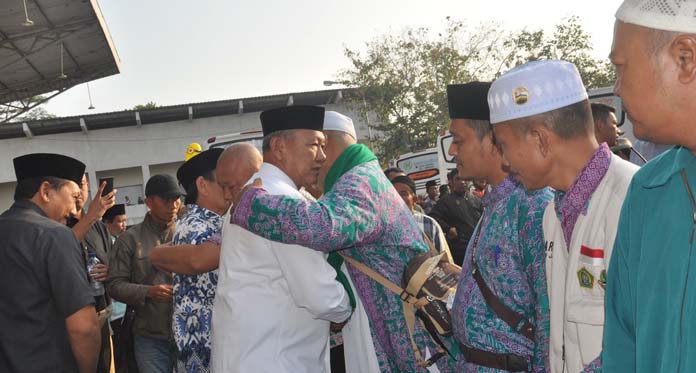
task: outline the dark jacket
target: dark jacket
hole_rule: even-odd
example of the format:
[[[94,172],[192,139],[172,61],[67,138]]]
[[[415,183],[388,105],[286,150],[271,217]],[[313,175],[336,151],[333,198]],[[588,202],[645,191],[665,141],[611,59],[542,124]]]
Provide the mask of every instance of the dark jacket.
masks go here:
[[[133,329],[133,333],[141,336],[163,340],[173,340],[171,324],[172,318],[172,304],[156,302],[146,297],[150,285],[167,284],[172,285],[171,276],[157,270],[151,265],[149,257],[152,249],[156,246],[170,241],[174,230],[174,223],[167,227],[162,227],[154,221],[148,212],[143,222],[122,233],[117,239],[109,256],[110,267],[107,283],[107,290],[112,298],[134,307],[136,312]]]
[[[105,224],[99,220],[92,226],[85,236],[83,242],[88,248],[95,251],[98,258],[101,262],[107,265],[109,264],[109,254],[112,250],[113,243],[112,242],[111,236]]]
[[[65,323],[66,318],[85,307],[94,303],[79,242],[69,228],[48,218],[37,205],[29,201],[17,201],[0,218],[0,295],[0,372],[77,372],[77,367]]]
[[[461,265],[470,239],[482,213],[482,204],[481,199],[468,192],[463,194],[451,193],[440,198],[433,208],[430,214],[440,225],[444,234],[447,235],[451,227],[455,227],[457,231],[457,237],[454,239],[447,238],[448,243],[455,263]]]

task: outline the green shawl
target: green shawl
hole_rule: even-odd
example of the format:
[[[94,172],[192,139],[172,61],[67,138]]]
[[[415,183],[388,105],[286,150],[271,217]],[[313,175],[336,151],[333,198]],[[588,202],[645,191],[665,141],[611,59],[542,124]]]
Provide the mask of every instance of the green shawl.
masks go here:
[[[345,149],[336,160],[328,172],[324,184],[324,193],[328,193],[339,179],[345,174],[353,168],[360,165],[377,159],[370,149],[361,144],[354,144]],[[355,296],[350,285],[347,277],[340,269],[344,261],[342,257],[337,252],[333,251],[328,255],[328,261],[336,271],[337,275],[336,279],[343,285],[349,297],[351,306],[355,308],[356,303]]]

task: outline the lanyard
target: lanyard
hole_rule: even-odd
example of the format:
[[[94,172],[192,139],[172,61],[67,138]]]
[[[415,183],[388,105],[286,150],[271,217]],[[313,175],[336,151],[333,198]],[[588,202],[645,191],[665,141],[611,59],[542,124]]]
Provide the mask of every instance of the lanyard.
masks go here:
[[[685,169],[681,169],[680,173],[688,195],[692,206],[694,224],[691,232],[689,252],[687,266],[686,280],[685,281],[682,294],[682,300],[680,309],[679,328],[679,345],[678,366],[677,371],[681,373],[682,353],[681,355],[682,350],[683,330],[683,324],[688,284],[693,251],[693,244],[694,234],[696,231],[696,200],[690,187],[686,174]]]
[[[694,225],[691,232],[690,242],[691,246],[693,244],[694,234],[696,231],[696,200],[690,187],[686,174],[685,169],[681,169],[680,173],[692,206],[693,210],[693,217]]]

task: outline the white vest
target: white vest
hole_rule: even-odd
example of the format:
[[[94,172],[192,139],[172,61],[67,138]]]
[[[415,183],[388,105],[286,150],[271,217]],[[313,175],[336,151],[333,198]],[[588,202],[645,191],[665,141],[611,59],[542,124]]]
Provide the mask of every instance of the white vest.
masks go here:
[[[212,329],[212,371],[221,373],[288,372],[324,373],[329,371],[328,351],[329,337],[329,322],[343,322],[350,316],[351,312],[348,296],[340,283],[335,280],[336,272],[328,263],[324,254],[304,247],[273,242],[242,229],[226,220],[223,226],[223,232],[218,284],[214,306]],[[265,189],[271,194],[303,198],[290,178],[274,166],[264,163],[259,172],[251,180],[261,177]]]
[[[577,373],[601,354],[604,319],[604,284],[613,246],[622,205],[631,179],[638,167],[613,155],[608,171],[591,197],[586,215],[582,214],[578,217],[571,236],[570,251],[566,246],[561,223],[556,214],[554,202],[549,203],[545,211],[543,222],[543,228],[547,249],[546,267],[550,306],[550,361],[552,373]]]

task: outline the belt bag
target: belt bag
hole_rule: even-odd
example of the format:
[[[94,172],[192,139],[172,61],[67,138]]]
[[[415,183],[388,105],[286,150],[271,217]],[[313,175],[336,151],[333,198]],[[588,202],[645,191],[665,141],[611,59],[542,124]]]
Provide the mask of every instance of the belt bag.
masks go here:
[[[426,236],[426,242],[430,243],[431,251],[416,256],[409,262],[404,270],[402,278],[402,287],[395,284],[370,268],[354,259],[341,254],[347,262],[400,297],[402,301],[404,313],[413,351],[420,366],[427,367],[433,364],[441,357],[450,353],[439,337],[452,335],[452,326],[451,315],[447,308],[447,300],[455,295],[462,268],[449,262],[445,254],[436,252]],[[426,361],[415,342],[414,335],[415,321],[417,315],[432,340],[439,346],[438,352]]]

